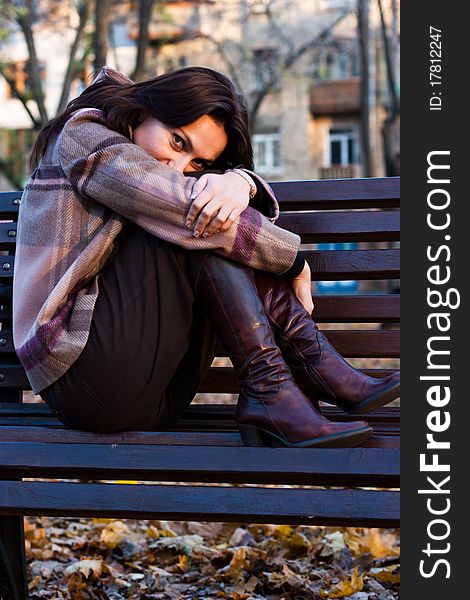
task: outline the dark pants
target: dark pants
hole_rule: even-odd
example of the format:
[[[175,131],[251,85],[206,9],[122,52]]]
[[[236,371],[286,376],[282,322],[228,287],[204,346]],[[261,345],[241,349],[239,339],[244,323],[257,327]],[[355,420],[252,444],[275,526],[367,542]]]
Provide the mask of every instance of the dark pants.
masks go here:
[[[151,429],[171,424],[178,419],[191,402],[214,357],[215,349],[215,335],[194,292],[205,252],[187,251],[154,237],[132,223],[127,223],[120,237],[118,248],[98,277],[99,291],[88,342],[77,360],[65,374],[40,394],[60,420],[69,427],[98,432],[108,432],[137,429]]]

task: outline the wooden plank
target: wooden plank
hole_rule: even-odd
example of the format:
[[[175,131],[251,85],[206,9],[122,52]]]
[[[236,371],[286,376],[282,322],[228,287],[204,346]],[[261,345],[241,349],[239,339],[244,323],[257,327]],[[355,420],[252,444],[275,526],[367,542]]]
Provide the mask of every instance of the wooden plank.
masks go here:
[[[399,483],[399,453],[393,450],[353,448],[269,448],[190,446],[160,446],[158,453],[150,445],[106,444],[89,444],[55,443],[52,448],[49,443],[29,442],[1,442],[0,471],[5,475],[17,473],[19,468],[23,477],[102,479],[136,479],[146,481],[174,481],[316,485],[397,487]]]
[[[8,328],[2,328],[0,331],[0,354],[13,353],[15,352],[13,341],[13,336],[12,331]]]
[[[400,192],[400,177],[391,178],[365,178],[334,180],[271,182],[270,183],[280,204],[282,210],[334,209],[353,208],[395,208],[399,206]]]
[[[20,191],[14,191],[10,192],[0,192],[0,220],[12,219],[16,220],[18,216],[19,205],[21,200],[22,192]]]
[[[394,358],[400,356],[400,331],[398,330],[332,330],[323,330],[323,332],[330,342],[344,358]],[[223,345],[219,344],[215,347],[217,356],[226,356]]]
[[[327,322],[332,323],[363,323],[367,322],[372,323],[399,322],[400,318],[400,294],[354,295],[345,295],[339,296],[318,294],[313,297],[315,307],[313,315],[314,320],[319,323]]]
[[[310,266],[312,274],[312,280],[326,280],[359,279],[369,280],[378,279],[397,279],[400,275],[400,253],[399,249],[385,250],[355,250],[305,251],[304,255]]]
[[[395,322],[400,320],[400,294],[348,295],[314,295],[315,308],[314,317],[317,322],[330,322],[334,323],[351,322],[368,322],[372,323]],[[11,320],[11,286],[0,286],[0,321]]]
[[[65,434],[68,443],[93,444],[114,443],[137,444],[157,446],[165,445],[190,446],[244,446],[238,431],[134,431],[112,434],[102,434],[76,430],[67,430]],[[44,442],[49,444],[58,443],[64,443],[64,429],[48,427],[16,426],[0,426],[0,442]],[[378,448],[399,449],[400,445],[399,435],[381,432],[378,427],[375,433],[357,447]]]
[[[3,282],[13,279],[14,260],[14,256],[0,256],[0,281]]]
[[[232,367],[212,367],[208,372],[198,391],[200,393],[218,393],[237,394],[239,391],[239,385],[234,371]],[[384,377],[394,372],[394,369],[364,369],[360,371],[375,377]]]
[[[400,213],[396,211],[349,211],[345,212],[336,211],[327,213],[313,212],[303,213],[295,212],[282,214],[276,224],[301,236],[303,243],[332,242],[359,242],[398,241],[400,237]]]
[[[235,418],[236,402],[224,404],[191,404],[183,414],[183,419],[227,419],[235,422]],[[21,418],[25,416],[48,417],[52,415],[51,410],[46,403],[40,402],[17,404],[0,402],[0,416],[5,417],[9,416]],[[360,417],[367,417],[372,415],[375,422],[379,421],[384,422],[394,422],[398,420],[400,416],[400,407],[385,406]],[[328,415],[328,418],[336,420],[340,416],[345,414],[342,410],[332,405],[324,405],[322,409],[324,413]]]
[[[16,222],[8,223],[0,223],[0,250],[12,250],[15,248],[17,231],[17,226]]]
[[[372,323],[399,322],[400,318],[400,294],[348,295],[332,295],[314,294],[315,311],[314,317],[317,322],[337,322],[368,322]],[[11,297],[11,292],[6,291],[12,286],[0,286],[0,321],[5,322],[10,321],[12,316]],[[1,294],[4,287],[5,292]]]
[[[241,488],[202,486],[187,486],[183,488],[175,486],[104,484],[88,484],[83,494],[83,484],[67,482],[17,482],[1,481],[0,486],[0,511],[4,514],[19,514],[53,516],[216,521],[243,523],[283,523],[317,525],[332,525],[376,527],[399,527],[399,493],[394,491],[281,489],[251,487]]]
[[[30,389],[30,384],[26,376],[26,374],[22,366],[17,362],[10,364],[3,362],[5,357],[2,356],[2,362],[0,365],[0,395],[3,388],[14,388],[22,390],[26,390]]]

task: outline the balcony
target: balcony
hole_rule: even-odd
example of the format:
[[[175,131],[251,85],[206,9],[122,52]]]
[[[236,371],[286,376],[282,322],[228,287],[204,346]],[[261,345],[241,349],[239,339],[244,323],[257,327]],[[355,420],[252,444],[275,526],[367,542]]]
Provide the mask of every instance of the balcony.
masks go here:
[[[319,179],[335,179],[352,178],[356,178],[361,177],[361,165],[357,164],[344,165],[346,166],[338,165],[334,165],[327,167],[320,167],[319,172]]]
[[[315,115],[328,115],[358,113],[360,112],[360,77],[349,78],[351,79],[326,81],[313,86],[310,93],[310,110]]]

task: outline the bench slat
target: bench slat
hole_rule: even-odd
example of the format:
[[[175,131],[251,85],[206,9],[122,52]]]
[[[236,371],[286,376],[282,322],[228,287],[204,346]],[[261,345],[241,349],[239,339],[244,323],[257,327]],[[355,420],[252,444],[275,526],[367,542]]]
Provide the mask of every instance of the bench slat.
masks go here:
[[[214,367],[210,369],[206,378],[202,383],[198,393],[221,393],[236,394],[239,390],[238,382],[232,367]],[[10,365],[0,364],[0,378],[3,374],[5,378],[0,383],[0,389],[13,387],[24,390],[30,390],[30,385],[23,368],[20,364]],[[377,377],[384,377],[394,372],[396,369],[360,369],[365,373]]]
[[[238,431],[131,431],[122,433],[108,434],[93,433],[79,430],[66,430],[53,427],[45,427],[14,425],[3,425],[1,431],[2,442],[35,442],[40,441],[48,443],[63,443],[65,434],[69,443],[95,444],[116,443],[151,445],[206,446],[244,446]],[[378,448],[399,449],[400,443],[398,435],[383,434],[377,432],[357,447]]]
[[[174,425],[164,429],[164,432],[180,433],[185,432],[198,432],[204,434],[211,434],[215,432],[231,432],[238,431],[234,416],[230,417],[218,417],[212,415],[208,417],[193,416],[182,418]],[[43,414],[45,415],[0,416],[0,427],[18,427],[35,428],[39,431],[49,428],[53,430],[64,429],[63,434],[69,442],[69,434],[78,430],[73,430],[66,427],[53,414]],[[371,414],[361,418],[369,423],[377,434],[393,436],[398,436],[400,429],[399,422],[376,421],[375,416]],[[352,417],[324,411],[325,416],[332,420],[340,422],[352,421]],[[213,445],[213,440],[207,439],[208,444],[202,445]],[[33,441],[43,441],[41,436]],[[125,436],[120,438],[126,440]]]
[[[332,180],[306,181],[272,182],[271,185],[280,204],[282,210],[332,209],[355,208],[392,208],[399,207],[400,197],[400,177],[391,178],[367,178]]]
[[[132,485],[106,484],[87,484],[85,494],[81,483],[60,482],[5,482],[0,482],[0,512],[7,515],[16,514],[55,516],[185,520],[268,523],[280,523],[377,527],[399,527],[399,493],[391,491],[279,489],[265,488],[240,488],[201,486],[188,486],[183,489],[179,486]]]
[[[347,358],[395,358],[400,356],[400,330],[323,330],[323,332],[331,343],[337,350],[341,354]],[[226,354],[221,343],[216,346],[217,356],[223,356]]]
[[[399,294],[381,294],[379,295],[346,295],[342,296],[326,295],[314,295],[313,297],[315,308],[313,316],[315,320],[320,323],[324,322],[339,323],[357,323],[366,322],[373,323],[398,322],[400,318],[400,298]]]
[[[16,242],[17,226],[17,222],[11,223],[0,223],[0,250],[10,249],[14,249]]]
[[[3,442],[0,460],[0,470],[3,474],[14,473],[20,468],[23,477],[53,477],[97,479],[136,479],[144,481],[177,481],[317,485],[354,485],[386,487],[397,487],[399,483],[399,452],[391,450],[352,448],[287,448],[259,448],[237,447],[232,448],[201,446],[186,447],[178,446],[161,446],[157,454],[152,447],[123,444],[103,444],[85,445],[69,443],[56,444],[52,447],[46,443],[24,442]]]
[[[345,330],[337,331],[328,329],[325,333],[329,340],[342,355],[346,357],[362,357],[373,358],[377,357],[386,358],[395,357],[399,356],[400,348],[399,349],[400,333],[398,330]],[[14,353],[12,332],[5,329],[0,332],[0,354],[9,353]],[[225,352],[222,346],[218,345],[217,350],[218,356],[224,356]]]
[[[303,243],[330,242],[357,242],[398,241],[400,237],[400,213],[396,211],[378,211],[336,212],[326,213],[282,213],[276,224],[301,236]]]
[[[16,219],[18,215],[19,204],[21,199],[22,193],[21,191],[14,191],[12,192],[0,192],[0,220]]]
[[[400,264],[399,259],[400,250],[396,249],[391,250],[356,250],[306,251],[305,256],[311,268],[313,280],[356,279],[395,279],[399,277]],[[0,282],[13,278],[14,256],[0,256]]]
[[[202,383],[198,391],[200,393],[214,393],[215,390],[219,393],[236,394],[239,392],[239,385],[233,368],[229,367],[212,367],[209,371],[206,377]],[[384,377],[391,374],[396,370],[392,369],[363,369],[362,371],[372,376],[380,377]]]
[[[356,212],[344,211],[336,211],[329,213],[282,213],[276,224],[301,236],[304,243],[310,243],[328,241],[399,241],[400,227],[400,213],[396,211],[360,211]],[[0,223],[0,249],[14,249],[17,231],[17,222],[10,223]]]
[[[355,250],[305,251],[305,257],[310,266],[312,274],[312,280],[326,280],[359,279],[369,280],[378,279],[399,279],[400,267],[400,253],[399,249],[385,250],[377,250]]]
[[[400,294],[350,295],[337,296],[333,295],[313,294],[315,306],[314,318],[319,323],[327,322],[336,323],[363,323],[367,322],[372,323],[399,322],[400,318]],[[7,289],[2,296],[1,288],[10,288],[10,286],[0,286],[0,321],[4,322],[11,319],[11,301],[8,296]]]

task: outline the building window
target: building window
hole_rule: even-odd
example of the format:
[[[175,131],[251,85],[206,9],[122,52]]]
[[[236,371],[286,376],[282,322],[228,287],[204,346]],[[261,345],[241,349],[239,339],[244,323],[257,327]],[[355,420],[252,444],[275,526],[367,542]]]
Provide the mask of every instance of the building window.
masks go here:
[[[257,15],[266,14],[267,10],[269,7],[269,0],[248,0],[247,5],[248,3],[248,7],[250,14]]]
[[[254,134],[253,139],[254,158],[256,171],[263,173],[280,173],[282,169],[281,148],[280,133],[266,133],[264,134]]]
[[[255,89],[260,90],[270,83],[274,90],[278,90],[280,84],[278,66],[278,52],[276,48],[263,48],[254,50],[253,55],[254,76],[255,82]]]
[[[360,68],[359,53],[359,49],[357,43],[353,40],[343,40],[322,49],[319,57],[315,62],[313,66],[313,77],[318,82],[330,80],[341,80],[359,76],[361,72]]]
[[[18,61],[7,64],[4,69],[7,78],[13,81],[19,93],[28,97],[31,97],[33,93],[32,78],[32,73],[31,66],[29,61]],[[39,61],[39,74],[42,82],[46,76],[46,71],[45,62]],[[6,95],[7,99],[16,97],[11,87],[7,83],[6,90]]]
[[[332,129],[329,134],[329,150],[328,163],[330,166],[335,165],[345,166],[359,163],[358,150],[358,144],[357,135],[355,131],[351,129]]]

